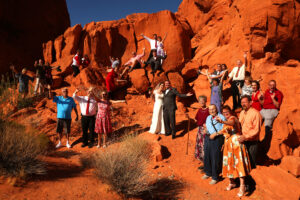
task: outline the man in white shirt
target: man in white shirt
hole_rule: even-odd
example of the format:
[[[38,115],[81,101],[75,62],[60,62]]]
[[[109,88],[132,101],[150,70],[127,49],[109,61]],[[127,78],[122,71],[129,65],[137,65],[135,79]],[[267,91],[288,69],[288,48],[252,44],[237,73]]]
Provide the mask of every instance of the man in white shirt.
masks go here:
[[[244,55],[245,63],[243,64],[244,63],[240,60],[237,60],[237,66],[233,68],[228,77],[229,77],[228,81],[225,84],[225,85],[232,81],[231,86],[232,93],[233,99],[233,108],[234,110],[240,107],[241,107],[241,101],[238,86],[243,87],[244,82],[245,78],[245,73],[247,65],[247,52],[245,52]]]
[[[153,34],[153,38],[155,39],[151,39],[144,35],[143,34],[142,32],[141,36],[147,40],[150,44],[151,50],[148,58],[146,62],[150,62],[149,61],[153,56],[152,52],[154,51],[158,51],[157,50],[159,44],[159,41],[157,39],[157,34]],[[147,66],[146,64],[145,68]]]
[[[97,112],[97,102],[93,97],[93,88],[90,88],[87,92],[87,96],[77,96],[78,89],[76,89],[73,95],[73,98],[78,101],[80,107],[81,113],[81,121],[83,134],[82,137],[83,142],[82,147],[89,146],[89,148],[92,148],[94,144],[94,139],[95,119]],[[90,143],[88,143],[88,140],[90,140]],[[88,135],[88,131],[89,129],[89,133]]]
[[[80,50],[77,50],[77,52],[73,58],[72,60],[72,64],[71,66],[73,70],[73,77],[76,77],[80,72],[79,67],[81,62],[80,53],[81,53]]]

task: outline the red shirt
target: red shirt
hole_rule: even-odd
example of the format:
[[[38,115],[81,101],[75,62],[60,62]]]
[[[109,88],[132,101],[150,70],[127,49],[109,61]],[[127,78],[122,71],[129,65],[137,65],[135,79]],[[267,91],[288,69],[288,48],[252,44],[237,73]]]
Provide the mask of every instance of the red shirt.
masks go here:
[[[106,81],[106,87],[108,92],[112,91],[116,88],[115,87],[114,79],[117,78],[117,75],[113,69],[112,71],[107,74]]]
[[[261,92],[256,92],[255,96],[253,92],[252,97],[252,107],[259,111],[261,111],[262,107],[260,102],[258,98],[258,94]]]
[[[282,103],[283,98],[283,94],[277,89],[275,89],[275,98],[278,102],[279,104],[279,108],[278,108],[275,106],[271,97],[270,89],[266,90],[266,91],[264,95],[264,101],[263,108],[266,109],[278,109],[279,111],[280,106]]]
[[[195,117],[195,118],[197,121],[197,125],[200,126],[204,126],[202,125],[206,122],[206,118],[210,115],[209,114],[208,108],[203,109],[201,108],[200,108],[197,113]]]

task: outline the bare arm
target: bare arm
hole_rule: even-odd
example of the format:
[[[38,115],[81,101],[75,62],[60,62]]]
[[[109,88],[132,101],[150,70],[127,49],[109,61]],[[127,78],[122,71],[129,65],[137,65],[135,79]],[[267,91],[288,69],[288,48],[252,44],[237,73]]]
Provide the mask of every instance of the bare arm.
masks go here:
[[[168,33],[166,33],[162,41],[163,44],[166,38]]]

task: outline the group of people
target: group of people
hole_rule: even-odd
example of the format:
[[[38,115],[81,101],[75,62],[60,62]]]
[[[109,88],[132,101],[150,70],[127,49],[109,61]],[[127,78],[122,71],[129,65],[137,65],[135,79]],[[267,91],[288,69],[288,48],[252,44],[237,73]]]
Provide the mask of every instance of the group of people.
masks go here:
[[[272,135],[272,125],[274,120],[277,116],[283,99],[283,94],[277,89],[275,80],[269,81],[269,88],[263,93],[260,88],[260,80],[252,80],[250,76],[245,76],[247,61],[247,54],[244,53],[245,63],[244,65],[241,60],[237,60],[237,65],[229,74],[226,64],[218,64],[216,71],[211,74],[198,71],[198,74],[206,75],[211,85],[210,105],[207,108],[207,97],[202,94],[199,98],[200,109],[197,112],[195,118],[198,128],[196,139],[195,152],[195,158],[203,162],[203,166],[198,167],[205,172],[203,179],[211,178],[210,184],[216,184],[220,179],[220,175],[231,180],[226,190],[231,190],[237,186],[235,179],[239,178],[240,182],[240,188],[237,195],[240,197],[244,195],[246,191],[245,179],[256,166],[257,162],[257,151],[264,155],[268,152]],[[168,80],[164,83],[159,83],[152,93],[155,100],[153,111],[152,121],[149,132],[155,134],[164,134],[169,135],[171,132],[174,139],[176,134],[175,124],[176,96],[183,97],[191,96],[192,92],[186,95],[178,93],[176,89],[171,87]],[[224,104],[222,91],[223,83],[227,79],[226,84],[230,83],[232,92],[233,102],[233,109]],[[264,139],[260,142],[259,134],[264,120],[266,130]],[[238,119],[235,112],[241,107],[242,109]]]
[[[18,78],[19,84],[19,93],[22,94],[22,98],[24,99],[28,94],[29,88],[29,81],[34,81],[35,78],[36,80],[34,90],[34,95],[40,95],[44,93],[46,88],[48,91],[48,95],[49,97],[51,92],[53,81],[52,70],[55,69],[58,71],[61,71],[60,66],[56,67],[51,67],[49,63],[44,64],[42,59],[38,59],[40,60],[34,62],[35,74],[34,76],[29,76],[27,73],[27,68],[23,68],[21,72],[19,72],[16,70],[14,65],[11,65],[10,68],[14,73],[15,77]]]
[[[72,147],[69,141],[69,136],[71,129],[71,113],[73,109],[76,115],[75,121],[79,120],[78,119],[78,112],[77,112],[75,100],[77,101],[80,107],[81,115],[82,139],[82,147],[87,147],[92,148],[95,144],[95,133],[99,134],[98,135],[98,139],[97,148],[103,147],[104,148],[106,147],[107,135],[112,132],[111,115],[111,103],[115,103],[109,99],[107,91],[103,91],[97,92],[95,88],[89,88],[87,92],[86,96],[78,96],[79,89],[76,89],[72,97],[68,96],[68,89],[63,87],[61,96],[52,96],[53,100],[57,105],[57,127],[56,131],[59,136],[59,141],[55,148],[60,148],[62,145],[61,141],[62,137],[63,128],[66,127],[67,137],[66,145],[67,149]],[[103,135],[103,143],[101,143],[102,137]]]

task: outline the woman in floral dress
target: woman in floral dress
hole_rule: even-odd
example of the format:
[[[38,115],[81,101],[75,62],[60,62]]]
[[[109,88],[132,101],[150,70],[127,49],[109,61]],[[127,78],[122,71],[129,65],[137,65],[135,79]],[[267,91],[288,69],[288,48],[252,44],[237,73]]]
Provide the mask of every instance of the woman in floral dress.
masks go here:
[[[101,98],[95,98],[98,102],[98,111],[95,124],[95,132],[98,133],[98,144],[97,148],[100,148],[101,141],[102,135],[102,133],[104,137],[103,140],[103,148],[107,147],[106,146],[106,143],[107,135],[111,133],[112,131],[111,119],[110,114],[110,106],[111,104],[109,100],[108,101],[108,96],[106,91],[105,91],[101,93]]]
[[[222,173],[223,177],[226,177],[230,179],[230,183],[225,190],[230,190],[236,187],[236,183],[234,181],[235,177],[240,179],[240,189],[238,195],[240,197],[244,195],[246,189],[245,186],[245,177],[250,174],[251,169],[250,162],[247,150],[244,144],[239,143],[237,139],[241,133],[241,129],[240,124],[237,117],[233,116],[230,106],[224,106],[222,110],[223,110],[223,114],[228,121],[223,121],[219,118],[215,119],[224,124],[224,128],[219,133],[224,135],[225,139],[223,153],[223,162]]]

